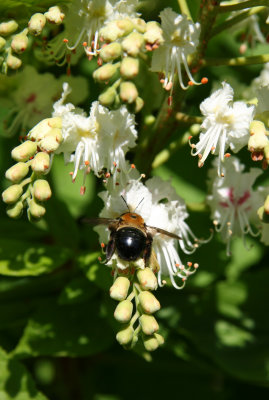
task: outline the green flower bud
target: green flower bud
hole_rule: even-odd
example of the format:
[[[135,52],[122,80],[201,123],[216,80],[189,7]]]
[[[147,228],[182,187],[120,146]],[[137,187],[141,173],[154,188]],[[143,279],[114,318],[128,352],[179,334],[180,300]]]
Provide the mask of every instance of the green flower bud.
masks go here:
[[[124,57],[121,63],[120,70],[121,75],[125,78],[130,79],[134,78],[138,73],[139,71],[139,60],[132,57]]]
[[[136,100],[138,96],[138,92],[136,87],[134,83],[129,81],[125,81],[120,84],[120,96],[121,100],[128,103],[128,104],[132,103]]]
[[[36,202],[34,199],[31,199],[29,202],[29,208],[28,208],[30,215],[36,219],[41,219],[39,218],[43,217],[46,212],[46,208]]]
[[[144,339],[144,345],[146,350],[149,351],[154,351],[159,347],[159,343],[155,336],[149,336]]]
[[[9,35],[13,33],[17,30],[18,26],[18,23],[16,21],[12,20],[5,22],[0,23],[0,34],[1,36],[5,36]]]
[[[36,143],[29,140],[27,140],[20,145],[14,148],[11,153],[12,158],[16,160],[17,161],[26,161],[28,160],[36,153],[37,149],[37,145]]]
[[[142,269],[138,270],[137,275],[138,280],[142,289],[147,290],[156,290],[158,286],[157,279],[155,275],[151,269],[147,267],[144,269]]]
[[[98,81],[102,81],[101,82],[110,80],[115,74],[117,70],[117,67],[113,64],[109,63],[102,66],[93,72],[93,78]]]
[[[31,166],[31,167],[34,172],[40,173],[44,173],[49,169],[50,163],[50,158],[48,154],[44,152],[40,152],[38,153],[37,153],[32,161]]]
[[[155,21],[151,21],[147,23],[146,27],[146,31],[144,35],[144,38],[146,42],[152,45],[156,43],[157,44],[159,45],[163,43],[164,41],[162,33],[163,33],[161,28],[159,24]]]
[[[120,301],[126,299],[130,285],[130,281],[125,277],[118,277],[113,284],[110,289],[110,297],[114,299],[115,300]]]
[[[11,54],[10,53],[7,57],[6,62],[8,67],[11,69],[15,70],[21,67],[22,63],[22,62],[18,57],[14,56]]]
[[[8,206],[6,211],[8,216],[15,219],[20,217],[22,215],[23,209],[23,203],[20,201],[12,205]]]
[[[11,48],[17,53],[21,53],[25,51],[27,47],[28,43],[28,39],[27,35],[28,31],[27,29],[24,29],[24,31],[14,36],[11,43]]]
[[[131,318],[133,310],[133,305],[131,301],[129,300],[122,300],[117,306],[114,313],[114,316],[117,321],[123,323],[128,323]]]
[[[116,336],[116,339],[121,345],[125,345],[129,344],[132,340],[134,331],[132,327],[131,326],[127,326],[127,327],[118,332]]]
[[[163,336],[157,333],[154,333],[154,336],[157,340],[159,345],[163,345],[164,344],[164,340]]]
[[[29,133],[29,138],[38,141],[42,139],[48,134],[49,134],[52,129],[56,128],[61,129],[62,127],[62,118],[60,117],[54,117],[52,118],[48,118],[43,120],[36,125]]]
[[[33,35],[36,36],[40,35],[46,23],[46,18],[43,14],[39,13],[35,13],[37,14],[32,15],[28,23],[29,32]]]
[[[42,201],[46,201],[50,198],[52,194],[49,183],[45,180],[43,179],[39,179],[35,181],[33,187],[33,194],[36,199],[42,202]]]
[[[149,126],[153,124],[154,122],[155,124],[156,118],[154,115],[150,114],[148,115],[146,115],[144,119],[145,126],[146,125],[148,125]]]
[[[51,23],[58,25],[62,23],[65,16],[65,14],[61,12],[60,8],[58,6],[54,6],[49,8],[48,12],[44,13],[45,16],[47,20]]]
[[[14,183],[18,183],[19,182],[27,175],[29,171],[29,167],[24,163],[23,162],[19,162],[11,167],[6,171],[5,176],[6,178]]]
[[[250,125],[250,137],[248,143],[248,150],[252,152],[255,151],[262,151],[269,143],[268,136],[269,132],[267,131],[266,130],[265,125],[260,121],[255,121],[254,119]]]
[[[124,19],[123,19],[116,21],[117,26],[120,30],[121,32],[121,36],[123,36],[127,35],[132,32],[134,28],[134,24],[130,19],[126,18]]]
[[[147,291],[143,291],[145,292],[141,292],[138,296],[139,301],[144,311],[148,314],[152,314],[160,309],[160,304],[159,302],[153,294]]]
[[[14,184],[6,189],[2,194],[2,198],[4,202],[8,204],[12,204],[18,201],[23,192],[23,190],[22,186],[18,184]]]
[[[120,43],[115,42],[108,45],[103,46],[99,54],[103,61],[106,62],[112,61],[115,59],[116,59],[121,56],[122,52],[122,48]]]
[[[139,18],[136,18],[132,19],[132,20],[134,24],[135,29],[139,32],[141,33],[145,33],[147,29],[147,25],[145,21],[143,19]]]
[[[137,32],[133,32],[127,36],[123,41],[122,44],[123,50],[127,52],[128,55],[135,57],[138,55],[141,50],[141,49],[144,44],[144,39],[143,35]]]
[[[156,320],[153,316],[149,315],[143,314],[139,319],[140,324],[143,332],[147,335],[151,335],[159,330],[159,326]]]
[[[2,51],[5,46],[6,42],[6,40],[2,37],[0,35],[0,51]]]
[[[109,106],[113,104],[115,100],[116,96],[116,91],[113,87],[109,87],[109,88],[99,95],[98,99],[100,103],[104,106]]]
[[[143,107],[144,105],[144,101],[141,97],[137,97],[135,101],[135,108],[134,112],[136,113],[140,111]]]

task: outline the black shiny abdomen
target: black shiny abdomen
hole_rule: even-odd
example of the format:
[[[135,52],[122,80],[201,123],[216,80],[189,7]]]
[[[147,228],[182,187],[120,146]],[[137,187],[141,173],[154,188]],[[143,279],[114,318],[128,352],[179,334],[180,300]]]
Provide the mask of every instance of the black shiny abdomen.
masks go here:
[[[146,238],[140,230],[136,228],[131,228],[125,227],[127,228],[122,228],[117,231],[115,237],[115,242],[118,256],[124,260],[129,261],[133,261],[139,258],[146,246]]]

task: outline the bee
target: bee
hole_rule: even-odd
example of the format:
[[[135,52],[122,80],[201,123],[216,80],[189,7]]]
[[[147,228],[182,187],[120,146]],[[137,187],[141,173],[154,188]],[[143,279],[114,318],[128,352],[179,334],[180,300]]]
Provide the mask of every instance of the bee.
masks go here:
[[[151,256],[152,250],[152,244],[154,236],[159,233],[174,239],[181,239],[178,235],[169,232],[160,228],[147,225],[142,217],[137,213],[135,211],[142,201],[138,205],[132,213],[125,199],[121,196],[125,203],[128,209],[128,211],[115,218],[98,218],[84,219],[84,221],[95,225],[107,225],[110,231],[110,238],[106,248],[106,258],[104,262],[106,264],[111,258],[115,252],[120,259],[127,261],[135,261],[142,257],[146,266]]]

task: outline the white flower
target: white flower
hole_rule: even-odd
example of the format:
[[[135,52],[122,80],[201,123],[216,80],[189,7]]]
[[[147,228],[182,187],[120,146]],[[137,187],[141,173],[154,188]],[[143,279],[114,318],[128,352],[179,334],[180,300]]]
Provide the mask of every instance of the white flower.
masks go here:
[[[196,145],[192,145],[193,148],[192,155],[198,155],[200,159],[198,164],[201,168],[210,152],[219,155],[218,160],[218,174],[221,175],[221,162],[224,162],[225,152],[229,147],[233,152],[237,152],[248,143],[249,133],[249,127],[254,115],[255,106],[248,106],[242,101],[233,102],[233,89],[228,83],[222,82],[223,88],[216,91],[208,98],[203,101],[200,106],[201,111],[205,118],[201,126],[202,131],[199,137],[199,141]]]
[[[173,84],[175,72],[177,71],[180,84],[183,89],[187,89],[189,87],[184,85],[182,77],[181,64],[183,64],[188,77],[192,83],[197,84],[194,80],[189,69],[187,61],[187,56],[195,52],[199,41],[200,29],[200,23],[194,23],[187,19],[186,15],[180,15],[176,13],[170,8],[166,8],[160,13],[161,23],[161,27],[163,31],[164,43],[159,48],[154,51],[152,61],[152,65],[151,67],[152,71],[164,72],[165,76],[163,85],[168,91]]]
[[[179,289],[183,287],[187,277],[195,271],[198,266],[197,264],[187,263],[187,268],[183,265],[177,250],[178,244],[185,253],[192,253],[198,246],[198,241],[185,221],[188,216],[184,202],[177,194],[168,182],[163,182],[159,177],[154,177],[146,182],[145,186],[139,180],[131,179],[123,190],[118,187],[113,190],[99,193],[105,205],[99,217],[112,218],[116,218],[120,215],[128,211],[127,207],[121,196],[125,199],[130,211],[137,212],[144,220],[147,226],[151,226],[162,229],[180,236],[181,240],[177,240],[163,234],[157,233],[153,239],[153,250],[155,251],[160,268],[158,275],[158,282],[159,286],[163,286],[164,282],[162,276],[169,276],[174,287]],[[101,242],[108,242],[109,236],[108,228],[101,226],[94,228],[99,234]],[[127,267],[126,263],[121,263],[117,259],[117,266],[122,269]],[[180,287],[176,282],[177,277],[182,282]],[[144,269],[144,263],[139,263],[140,267]]]
[[[79,169],[84,169],[84,174],[88,173],[91,168],[97,176],[103,175],[104,168],[108,173],[112,170],[115,170],[114,177],[118,168],[127,174],[128,170],[124,155],[128,150],[136,145],[135,141],[137,137],[134,115],[130,114],[125,106],[115,111],[110,111],[106,108],[100,105],[98,101],[92,103],[89,117],[83,110],[75,108],[73,104],[63,104],[66,97],[69,93],[68,85],[65,84],[62,97],[59,101],[55,103],[53,117],[62,117],[62,131],[63,141],[56,153],[64,153],[65,162],[74,162],[74,168],[73,179],[75,179]]]
[[[230,157],[225,164],[225,177],[218,177],[216,173],[217,161],[214,161],[214,168],[209,171],[212,186],[211,193],[206,199],[211,209],[211,217],[215,226],[217,231],[221,233],[222,238],[227,244],[227,255],[230,251],[230,241],[232,236],[236,236],[243,237],[249,233],[254,236],[257,234],[252,229],[251,225],[256,226],[260,225],[257,214],[257,209],[263,204],[264,196],[262,190],[253,191],[253,185],[256,179],[262,172],[259,168],[251,168],[249,172],[244,172],[244,165],[240,164],[239,160],[235,157]]]
[[[5,116],[5,120],[9,122],[7,126],[5,126],[3,130],[6,135],[10,136],[15,135],[19,130],[21,134],[25,133],[41,120],[50,116],[52,111],[55,98],[59,98],[62,88],[62,77],[56,79],[52,74],[48,73],[41,74],[37,72],[35,68],[27,64],[23,71],[12,77],[1,76],[0,83],[5,93],[0,99],[0,104],[5,107],[10,111]],[[71,100],[74,104],[84,101],[88,94],[87,87],[87,82],[85,78],[81,77],[68,77],[64,77],[75,89],[72,94]]]
[[[264,67],[261,72],[259,76],[253,80],[252,85],[250,85],[255,87],[253,88],[259,88],[264,86],[268,86],[269,84],[269,62],[264,64]]]
[[[133,17],[137,16],[135,10],[138,0],[73,0],[63,22],[65,27],[64,31],[58,35],[48,43],[47,48],[43,55],[49,63],[55,61],[60,65],[66,62],[66,49],[72,51],[72,59],[74,59],[73,52],[76,51],[75,62],[81,54],[83,48],[88,56],[97,55],[99,33],[100,29],[108,22],[115,19],[121,19],[126,16]]]

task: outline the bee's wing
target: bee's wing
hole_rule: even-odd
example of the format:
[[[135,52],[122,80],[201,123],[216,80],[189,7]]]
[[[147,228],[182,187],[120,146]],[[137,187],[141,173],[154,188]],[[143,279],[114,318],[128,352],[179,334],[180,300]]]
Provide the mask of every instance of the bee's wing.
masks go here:
[[[149,226],[147,224],[147,231],[153,236],[157,233],[159,233],[175,239],[179,240],[182,238],[177,235],[167,231],[160,228]]]
[[[87,223],[93,225],[110,225],[118,222],[118,220],[117,219],[107,218],[102,218],[96,217],[98,218],[85,218],[81,219],[82,224],[83,223]]]

